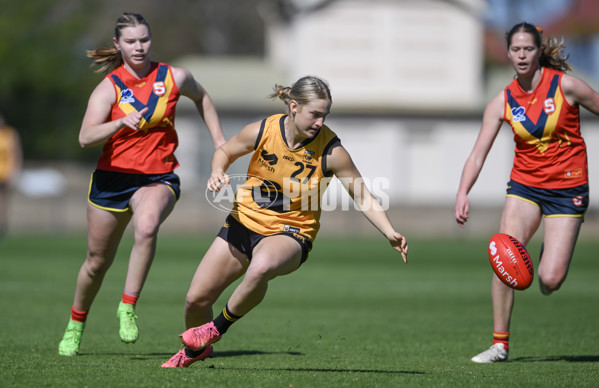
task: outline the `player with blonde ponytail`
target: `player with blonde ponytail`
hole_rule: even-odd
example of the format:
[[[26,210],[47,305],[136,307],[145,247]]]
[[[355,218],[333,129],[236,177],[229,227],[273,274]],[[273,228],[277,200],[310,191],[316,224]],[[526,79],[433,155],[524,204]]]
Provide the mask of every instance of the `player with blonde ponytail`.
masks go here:
[[[212,162],[212,172],[207,184],[208,190],[216,192],[231,183],[226,171],[235,160],[244,155],[252,153],[246,180],[238,189],[233,207],[217,237],[200,262],[192,281],[186,298],[185,315],[186,331],[180,336],[185,346],[163,364],[162,368],[181,368],[212,356],[214,343],[226,333],[230,326],[255,308],[265,297],[270,280],[296,271],[307,259],[320,226],[321,196],[313,196],[314,207],[302,207],[302,199],[319,189],[323,191],[333,175],[338,177],[365,216],[385,237],[389,244],[407,260],[408,246],[405,237],[395,230],[382,207],[368,190],[350,156],[334,132],[324,123],[332,103],[329,87],[321,78],[305,75],[290,87],[275,85],[272,97],[281,99],[287,107],[287,113],[276,114],[248,125],[215,152]],[[226,288],[239,278],[243,278],[218,316],[214,319],[212,306]],[[266,185],[273,198],[256,195]],[[293,194],[285,193],[286,181],[294,184]],[[278,200],[287,195],[287,202],[282,203]]]

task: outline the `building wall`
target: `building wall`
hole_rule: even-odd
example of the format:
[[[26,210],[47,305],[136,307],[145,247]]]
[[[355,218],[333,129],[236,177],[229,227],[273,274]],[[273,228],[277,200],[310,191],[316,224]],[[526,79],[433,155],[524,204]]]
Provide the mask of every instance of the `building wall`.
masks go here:
[[[363,174],[372,180],[383,178],[389,180],[384,192],[391,204],[445,205],[453,203],[463,165],[476,139],[486,102],[510,81],[513,71],[483,79],[482,12],[486,2],[481,0],[442,1],[438,0],[345,0],[334,2],[313,12],[301,12],[289,21],[272,17],[266,19],[267,55],[263,62],[242,60],[237,67],[234,59],[223,59],[223,63],[200,61],[188,57],[184,63],[206,87],[222,114],[224,128],[230,136],[248,123],[285,108],[281,101],[270,102],[266,97],[275,83],[289,84],[303,74],[320,75],[330,83],[333,96],[333,107],[327,123],[337,132]],[[501,205],[513,158],[512,133],[506,124],[500,133],[471,195],[472,201],[491,206]],[[192,182],[205,182],[211,151],[205,146],[211,143],[204,130],[199,137],[193,134],[198,131],[197,114],[183,103],[176,124],[183,140],[179,151],[184,162],[180,170]],[[589,119],[583,130],[591,151],[597,142],[599,121]],[[233,173],[245,173],[245,164],[240,161],[234,167]],[[591,176],[595,158],[590,151]],[[249,69],[250,75],[244,75],[244,69]],[[591,206],[596,203],[591,196]]]
[[[390,111],[470,111],[479,104],[483,91],[482,66],[482,44],[483,28],[479,15],[485,2],[475,0],[454,2],[426,0],[414,1],[357,1],[348,0],[335,2],[317,12],[300,14],[289,23],[279,23],[275,20],[267,21],[267,61],[275,67],[286,69],[291,81],[307,74],[319,75],[331,83],[337,109],[365,112]]]
[[[481,13],[486,3],[481,0],[442,1],[438,0],[345,0],[333,2],[313,12],[300,12],[289,20],[278,18],[274,14],[266,18],[267,54],[262,63],[245,59],[206,60],[187,58],[180,62],[192,70],[208,91],[222,113],[224,128],[232,134],[249,122],[260,119],[267,114],[285,110],[281,102],[269,102],[266,97],[275,83],[290,84],[299,77],[308,74],[317,75],[330,82],[333,98],[333,108],[328,122],[339,135],[366,177],[388,179],[387,188],[390,203],[416,203],[421,204],[452,201],[461,167],[475,139],[484,103],[483,58]],[[184,120],[197,120],[188,104],[182,102],[176,125],[183,139],[179,152],[185,158],[195,158],[195,163],[182,163],[181,172],[190,175],[192,181],[203,180],[209,160],[195,152],[198,147],[203,147],[210,139],[201,140],[192,134],[199,125]],[[494,156],[503,164],[511,162],[509,151]],[[491,182],[484,182],[483,188],[496,192]],[[486,200],[488,192],[483,189],[477,195]],[[505,140],[501,135],[497,147],[502,148]],[[189,165],[201,166],[193,172]]]

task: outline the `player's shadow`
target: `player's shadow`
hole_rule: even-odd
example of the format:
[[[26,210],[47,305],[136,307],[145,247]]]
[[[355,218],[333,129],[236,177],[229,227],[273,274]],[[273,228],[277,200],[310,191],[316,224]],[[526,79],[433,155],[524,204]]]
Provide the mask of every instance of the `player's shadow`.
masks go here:
[[[212,364],[207,367],[213,369],[245,371],[253,370],[254,371],[277,371],[300,372],[322,372],[345,373],[362,373],[385,374],[426,374],[425,372],[417,371],[388,370],[378,369],[350,369],[328,368],[241,368],[216,366]],[[269,352],[254,350],[242,350],[240,351],[223,351],[215,352],[214,356],[219,358],[226,357],[233,357],[249,355],[275,355],[282,354],[294,356],[301,356],[305,354],[293,351]],[[163,353],[148,353],[145,358],[137,356],[132,358],[132,360],[142,360],[150,358],[148,357],[167,356],[167,357],[171,354]],[[211,362],[208,358],[205,362]]]
[[[249,370],[274,371],[303,372],[327,372],[350,373],[371,373],[394,374],[425,374],[424,372],[412,371],[387,370],[373,369],[349,369],[327,368],[246,368],[224,367],[215,367],[213,364],[210,368],[233,370]],[[302,352],[274,352],[252,351],[225,351],[223,352],[215,352],[215,356],[220,357],[233,357],[243,355],[274,354],[284,354],[297,356],[304,355]]]
[[[251,355],[274,355],[279,354],[297,356],[304,355],[300,352],[289,351],[273,352],[269,352],[254,350],[241,350],[239,351],[220,351],[214,353],[214,357],[231,357]],[[144,355],[149,357],[140,357],[136,356],[134,359],[138,360],[143,359],[147,359],[151,357],[165,357],[172,356],[172,353],[147,353]]]
[[[300,356],[305,354],[295,351],[290,351],[270,352],[255,350],[237,350],[235,351],[222,351],[214,352],[215,357],[232,357],[248,355],[274,355],[279,354],[295,356]]]
[[[577,363],[578,362],[599,362],[599,355],[561,355],[557,356],[527,356],[509,359],[512,361],[515,362],[549,362],[564,361]]]
[[[225,367],[216,367],[212,365],[207,368],[222,370],[251,371],[257,371],[302,372],[319,372],[342,373],[352,373],[375,374],[416,374],[423,375],[427,372],[416,371],[394,370],[370,369],[349,369],[327,368],[247,368]]]

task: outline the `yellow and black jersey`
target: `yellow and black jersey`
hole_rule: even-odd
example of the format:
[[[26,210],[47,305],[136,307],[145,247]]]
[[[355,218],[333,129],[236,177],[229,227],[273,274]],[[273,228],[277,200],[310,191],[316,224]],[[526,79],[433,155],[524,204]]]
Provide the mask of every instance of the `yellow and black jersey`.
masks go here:
[[[231,214],[246,227],[255,232],[264,235],[271,235],[281,233],[291,233],[314,241],[320,225],[319,221],[321,210],[321,198],[329,183],[332,173],[327,170],[326,155],[334,147],[341,144],[334,131],[323,125],[315,136],[307,140],[295,149],[290,149],[287,145],[284,128],[285,114],[277,114],[263,120],[250,162],[245,183],[238,188],[233,208]]]

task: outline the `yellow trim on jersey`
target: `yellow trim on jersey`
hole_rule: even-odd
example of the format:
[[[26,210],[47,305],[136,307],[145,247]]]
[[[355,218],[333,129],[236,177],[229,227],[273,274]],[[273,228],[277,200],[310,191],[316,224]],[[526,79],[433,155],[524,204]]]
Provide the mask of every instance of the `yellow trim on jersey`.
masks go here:
[[[172,127],[173,124],[169,117],[164,117],[168,104],[169,103],[155,103],[157,104],[150,106],[152,114],[148,121],[143,116],[138,126],[140,130],[147,131],[147,127],[157,127],[162,121],[167,120],[167,124]],[[168,99],[175,85],[173,77],[169,67],[165,64],[159,64],[157,77],[160,77],[160,71],[164,71],[165,75],[164,81],[158,80],[158,78],[153,79],[153,83],[151,87],[155,94],[155,86],[160,82],[164,83],[164,92],[159,95],[157,93],[158,100],[166,98],[168,102]],[[138,111],[131,102],[123,102],[121,94],[123,90],[116,81],[112,80],[117,92],[118,99],[117,103],[118,107],[127,115]],[[142,107],[146,107],[150,100],[142,104],[146,104]],[[120,82],[125,86],[129,87],[121,81]],[[148,96],[152,97],[152,91]],[[147,80],[144,82],[149,82],[152,80]]]
[[[513,117],[510,106],[506,101],[506,107],[507,117],[517,135],[528,143],[537,147],[538,151],[542,154],[546,151],[553,137],[559,118],[563,103],[563,98],[561,90],[559,86],[556,90],[555,95],[552,97],[555,105],[555,110],[553,114],[549,114],[544,128],[542,137],[540,139],[529,133],[527,129],[523,126],[521,122],[513,120]],[[561,146],[562,139],[557,139]],[[569,144],[569,139],[566,139]]]
[[[165,104],[157,104],[154,112],[150,120],[149,124],[153,126],[159,124],[163,119],[169,119],[168,117],[164,117],[164,114],[167,108],[168,104],[164,103]],[[166,90],[164,94],[160,97],[166,96],[167,99],[173,88],[174,83],[171,71],[168,71],[164,81]],[[168,125],[173,126],[172,121]],[[155,119],[158,118],[158,120]]]
[[[131,103],[123,102],[121,101],[122,99],[121,95],[123,90],[120,86],[114,83],[118,98],[117,104],[120,110],[122,110],[125,116],[138,111]],[[148,123],[144,117],[142,116],[138,125],[138,128],[141,130],[146,127]]]

